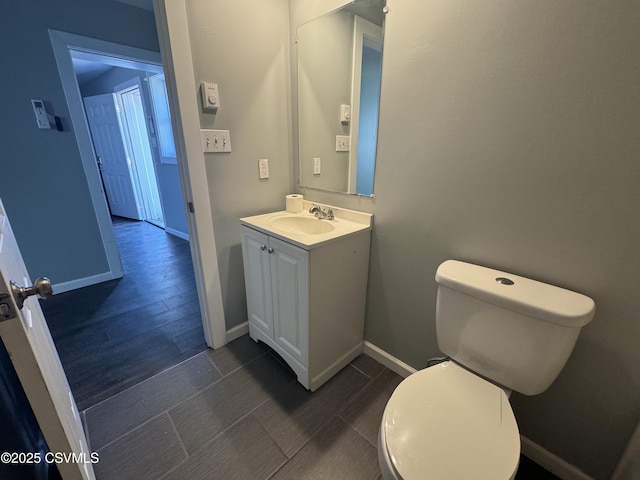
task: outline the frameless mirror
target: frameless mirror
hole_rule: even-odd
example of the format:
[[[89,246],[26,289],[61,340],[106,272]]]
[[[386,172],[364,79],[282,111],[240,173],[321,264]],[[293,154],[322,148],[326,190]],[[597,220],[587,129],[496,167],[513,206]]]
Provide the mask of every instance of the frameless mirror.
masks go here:
[[[342,8],[299,26],[296,39],[297,51],[298,94],[299,184],[303,187],[368,196],[373,196],[381,77],[384,12],[384,0],[356,0]]]

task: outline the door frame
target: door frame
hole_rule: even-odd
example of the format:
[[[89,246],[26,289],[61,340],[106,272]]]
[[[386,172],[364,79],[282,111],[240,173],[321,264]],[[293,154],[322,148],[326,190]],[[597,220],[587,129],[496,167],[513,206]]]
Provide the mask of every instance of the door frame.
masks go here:
[[[205,338],[208,345],[214,349],[227,344],[227,336],[209,192],[204,165],[204,155],[200,148],[200,130],[195,97],[191,94],[195,115],[187,129],[181,116],[183,104],[187,103],[184,98],[176,99],[173,83],[167,85],[178,161],[178,170],[185,204],[187,223],[196,284]],[[49,34],[70,114],[70,118],[78,145],[93,204],[112,278],[122,276],[123,272],[112,224],[102,186],[80,93],[71,58],[70,49],[118,57],[133,65],[140,63],[164,66],[160,53],[50,29]],[[188,47],[188,59],[172,58],[164,63],[165,78],[173,80],[176,76],[176,61],[188,63],[188,71],[183,74],[193,76],[190,47]],[[193,213],[187,206],[197,205]],[[184,29],[187,43],[189,30]],[[188,131],[188,142],[184,139]],[[187,68],[181,64],[179,68]]]
[[[365,46],[375,48],[377,52],[382,52],[383,46],[383,31],[381,27],[355,14],[354,19],[354,29],[352,63],[351,104],[351,114],[350,133],[351,139],[349,157],[348,191],[352,193],[357,193],[357,174],[359,166],[358,144],[360,127],[361,88],[363,59],[363,51]],[[379,95],[378,97],[378,110],[379,108]]]
[[[165,217],[163,201],[159,192],[160,188],[158,182],[157,163],[159,163],[159,154],[151,144],[149,132],[150,112],[146,101],[142,77],[137,76],[114,87],[114,92],[124,120],[121,119],[125,149],[130,149],[129,155],[133,158],[133,163],[138,185],[133,187],[140,190],[141,207],[144,213],[145,221],[153,224],[165,230]],[[141,122],[144,126],[144,130],[141,135],[132,135],[132,129],[123,97],[136,89],[139,93],[143,117]],[[133,137],[137,137],[141,145],[145,144],[148,148],[150,156],[148,159],[138,157],[134,154]],[[160,210],[162,225],[154,219],[150,219],[150,202],[157,202]],[[149,192],[143,184],[143,180],[155,185],[156,193]],[[154,117],[153,124],[158,124]],[[146,173],[149,169],[152,173]]]

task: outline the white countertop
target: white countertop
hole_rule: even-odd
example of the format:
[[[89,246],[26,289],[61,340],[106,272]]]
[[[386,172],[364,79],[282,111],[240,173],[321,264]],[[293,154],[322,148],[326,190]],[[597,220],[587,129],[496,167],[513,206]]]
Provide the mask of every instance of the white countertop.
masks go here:
[[[324,219],[316,221],[330,223],[333,227],[332,231],[325,233],[317,233],[313,234],[297,233],[276,228],[272,224],[273,220],[280,217],[304,217],[314,219],[314,215],[307,213],[312,203],[305,200],[303,212],[299,213],[293,213],[285,211],[281,211],[247,217],[240,218],[240,222],[244,225],[298,246],[309,251],[324,244],[349,236],[372,229],[372,214],[319,204],[322,208],[331,208],[334,212],[335,218],[331,220]]]

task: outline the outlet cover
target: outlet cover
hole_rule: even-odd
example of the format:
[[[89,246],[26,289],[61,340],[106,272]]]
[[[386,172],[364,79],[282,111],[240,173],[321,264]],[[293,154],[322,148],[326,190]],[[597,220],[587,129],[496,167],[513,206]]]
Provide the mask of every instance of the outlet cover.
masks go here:
[[[260,159],[258,160],[259,168],[259,179],[268,179],[269,177],[269,168],[268,159]]]

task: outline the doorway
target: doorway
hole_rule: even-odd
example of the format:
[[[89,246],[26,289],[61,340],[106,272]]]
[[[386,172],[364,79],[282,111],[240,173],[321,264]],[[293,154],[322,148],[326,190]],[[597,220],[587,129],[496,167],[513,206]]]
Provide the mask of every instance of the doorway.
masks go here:
[[[146,221],[164,229],[171,234],[188,239],[187,225],[176,157],[162,67],[138,62],[134,65],[114,57],[70,49],[71,56],[79,90],[90,132],[103,187],[111,215]]]
[[[171,132],[170,119],[157,120],[156,111],[168,111],[165,90],[158,101],[148,85],[164,86],[163,71],[158,56],[147,62],[145,54],[127,48],[122,55],[105,43],[57,32],[65,38],[64,42],[52,40],[54,51],[64,59],[59,65],[75,131],[111,271],[110,281],[95,282],[69,291],[58,291],[50,303],[44,305],[52,333],[81,408],[85,408],[153,375],[207,348],[189,240],[180,174],[174,149],[167,148],[173,141],[161,124]],[[101,176],[82,98],[105,94],[116,113],[114,144],[120,145],[124,153],[127,183],[139,195],[134,220],[111,216]],[[72,303],[78,315],[73,319],[65,311],[64,303]],[[69,38],[85,47],[70,47]],[[131,53],[141,55],[132,61]],[[161,221],[164,231],[156,227]]]
[[[160,195],[151,146],[151,142],[147,128],[147,118],[151,118],[147,112],[142,95],[142,83],[139,76],[131,82],[117,86],[115,91],[117,103],[120,108],[122,129],[124,144],[129,156],[135,159],[133,163],[134,169],[134,187],[137,191],[141,202],[142,219],[154,225],[164,229],[164,220]]]

